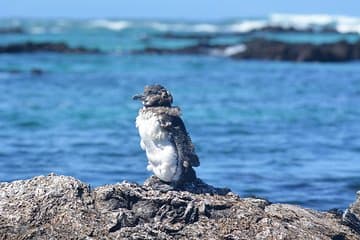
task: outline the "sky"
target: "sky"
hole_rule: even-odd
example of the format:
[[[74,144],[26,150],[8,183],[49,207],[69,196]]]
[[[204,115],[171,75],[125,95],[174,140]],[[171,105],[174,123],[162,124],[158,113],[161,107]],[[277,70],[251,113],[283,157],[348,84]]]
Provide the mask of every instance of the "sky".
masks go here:
[[[336,0],[302,0],[298,1],[284,0],[253,0],[249,1],[235,0],[100,0],[60,0],[56,1],[48,0],[0,0],[0,17],[23,17],[52,18],[60,17],[75,18],[135,18],[140,19],[145,18],[168,19],[210,20],[227,19],[239,17],[245,17],[254,16],[258,17],[267,16],[272,13],[317,14],[330,14],[356,16],[360,16],[360,0],[348,0],[344,1]]]

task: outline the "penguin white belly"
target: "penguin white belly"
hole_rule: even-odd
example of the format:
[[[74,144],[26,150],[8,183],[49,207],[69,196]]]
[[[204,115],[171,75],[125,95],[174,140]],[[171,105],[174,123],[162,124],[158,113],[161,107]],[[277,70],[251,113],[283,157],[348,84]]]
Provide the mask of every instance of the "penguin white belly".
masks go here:
[[[157,117],[149,113],[144,113],[146,114],[140,112],[138,117],[136,119],[136,125],[139,130],[139,132],[141,139],[140,145],[146,152],[148,160],[148,164],[147,169],[154,172],[154,174],[162,180],[168,182],[172,182],[180,180],[181,171],[181,167],[179,162],[177,158],[177,152],[174,145],[170,141],[168,133],[163,129],[161,127]]]

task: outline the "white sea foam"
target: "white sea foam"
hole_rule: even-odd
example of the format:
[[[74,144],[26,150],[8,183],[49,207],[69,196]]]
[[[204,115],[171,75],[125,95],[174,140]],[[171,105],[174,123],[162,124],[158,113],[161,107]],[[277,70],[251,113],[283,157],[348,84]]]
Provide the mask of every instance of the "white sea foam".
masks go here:
[[[30,26],[29,32],[32,34],[42,34],[46,32],[45,28],[40,26],[32,26],[31,28]]]
[[[241,22],[240,22],[229,25],[226,29],[227,31],[232,32],[249,32],[255,30],[260,29],[266,26],[267,24],[268,23],[264,20],[246,20]]]
[[[192,30],[196,32],[217,32],[219,30],[217,25],[212,24],[197,24],[193,26]]]
[[[360,33],[360,18],[336,15],[316,14],[305,15],[293,14],[272,14],[269,18],[269,25],[271,26],[292,27],[299,30],[304,29],[322,29],[326,27],[331,28],[339,32],[344,33],[348,33],[353,32]]]
[[[293,27],[300,30],[303,29],[307,29],[316,26],[328,26],[335,23],[333,17],[329,15],[321,14],[302,15],[298,14],[271,14],[269,20],[269,24],[273,26],[289,27]]]
[[[100,20],[95,20],[90,23],[90,27],[99,28],[105,28],[110,30],[119,31],[129,27],[131,24],[130,22],[126,21],[115,21],[103,19],[98,19]]]
[[[343,16],[339,16],[338,19],[338,23],[336,27],[336,29],[338,32],[345,33],[359,33],[360,35],[360,18],[350,17]]]
[[[145,25],[145,26],[153,29],[159,31],[165,31],[163,32],[170,31],[191,31],[191,29],[193,25],[189,24],[181,23],[171,23],[155,22],[151,22],[146,24]]]
[[[193,32],[217,32],[218,30],[218,26],[214,24],[210,24],[204,23],[200,24],[180,23],[169,23],[155,22],[151,22],[147,24],[146,25],[146,26],[158,31],[172,31]]]
[[[235,23],[230,24],[224,27],[225,31],[230,32],[237,32],[244,33],[252,31],[261,29],[265,27],[273,27],[294,28],[298,30],[302,30],[313,29],[313,30],[332,29],[342,33],[349,33],[351,32],[360,33],[360,18],[336,15],[316,14],[303,15],[299,14],[271,14],[267,19],[259,20],[245,20]]]
[[[214,56],[225,56],[227,57],[232,56],[239,53],[244,52],[246,50],[246,46],[243,44],[236,44],[238,45],[234,45],[224,48],[226,49],[214,49],[210,50],[210,54]]]
[[[246,46],[243,44],[240,44],[236,45],[230,46],[224,49],[223,54],[226,56],[231,56],[245,51],[246,50]]]
[[[158,22],[148,22],[150,23],[146,24],[147,27],[152,28],[155,30],[160,31],[168,31],[169,29],[169,24]]]

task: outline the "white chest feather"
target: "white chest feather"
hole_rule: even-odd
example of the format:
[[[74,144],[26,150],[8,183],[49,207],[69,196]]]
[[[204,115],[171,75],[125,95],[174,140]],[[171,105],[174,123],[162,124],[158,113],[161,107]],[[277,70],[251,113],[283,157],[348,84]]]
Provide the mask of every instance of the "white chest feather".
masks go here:
[[[162,180],[167,182],[171,182],[179,180],[181,173],[180,161],[178,161],[177,152],[173,145],[170,141],[168,133],[163,129],[162,129],[158,120],[158,117],[153,114],[148,112],[144,113],[145,112],[140,111],[136,119],[136,127],[138,128],[141,139],[140,144],[141,148],[146,151],[146,153],[148,160],[148,164],[147,169],[154,172],[154,174]]]

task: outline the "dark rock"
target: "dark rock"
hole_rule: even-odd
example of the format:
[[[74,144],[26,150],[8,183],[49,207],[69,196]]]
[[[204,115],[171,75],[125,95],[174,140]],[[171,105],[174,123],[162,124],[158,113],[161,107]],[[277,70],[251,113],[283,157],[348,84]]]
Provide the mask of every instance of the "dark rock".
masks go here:
[[[179,55],[210,55],[210,50],[215,49],[222,47],[227,47],[224,45],[214,45],[204,42],[206,43],[199,43],[195,45],[185,47],[181,48],[164,48],[148,47],[142,50],[138,50],[131,52],[134,54],[149,54],[166,55],[170,55],[174,54]]]
[[[70,54],[97,54],[102,52],[98,49],[91,49],[83,47],[71,47],[65,43],[61,42],[59,43],[45,42],[41,43],[31,42],[26,42],[24,43],[18,43],[10,44],[6,46],[0,46],[0,53],[6,53],[10,54],[21,53],[25,53],[46,52],[65,53]]]
[[[273,26],[267,26],[257,29],[252,30],[254,31],[250,31],[254,33],[262,32],[281,33],[315,33],[313,32],[320,33],[339,33],[333,28],[323,28],[319,29],[309,28],[301,29],[293,27]]]
[[[253,59],[276,60],[288,61],[311,62],[315,61],[322,62],[334,62],[355,60],[360,58],[359,51],[360,53],[360,42],[353,44],[343,41],[333,43],[321,44],[297,43],[299,44],[291,43],[286,43],[278,41],[273,41],[261,39],[257,39],[245,43],[246,47],[246,50],[232,56],[233,58],[240,59]]]
[[[0,69],[0,73],[1,72],[17,75],[18,74],[30,73],[30,74],[39,76],[44,74],[45,71],[43,69],[35,67],[36,68],[31,68],[30,70],[26,70],[25,72],[25,70],[15,69]]]
[[[211,55],[229,57],[236,59],[245,59],[268,60],[286,61],[309,62],[338,62],[358,60],[360,59],[360,41],[355,43],[349,43],[345,41],[341,41],[333,43],[322,44],[298,43],[289,43],[263,39],[255,39],[236,45],[227,45],[211,44],[204,42],[192,46],[181,48],[172,49],[162,48],[157,48],[149,47],[142,50],[132,52],[135,54],[157,54],[161,55],[166,54],[189,55]],[[229,51],[230,48],[235,48],[240,45],[244,46],[236,51]]]
[[[42,75],[43,75],[44,71],[42,69],[38,68],[32,68],[31,70],[31,74],[34,75],[39,75],[37,76]]]
[[[299,29],[294,27],[272,26],[264,26],[264,27],[256,29],[246,32],[227,32],[207,33],[175,32],[166,32],[153,35],[156,37],[166,39],[189,39],[202,41],[209,40],[217,38],[230,37],[249,36],[253,36],[258,33],[269,33],[267,32],[276,33],[339,33],[333,28],[327,28],[315,29],[311,28]]]
[[[9,27],[5,28],[0,28],[0,34],[23,34],[25,33],[24,29],[23,29],[20,27]]]
[[[168,39],[188,39],[202,41],[206,40],[207,41],[213,38],[220,37],[226,37],[237,36],[240,34],[236,33],[180,33],[168,32],[164,32],[166,33],[155,34],[154,36],[159,38]]]
[[[203,193],[194,193],[191,186],[188,191],[172,190],[158,190],[152,186],[158,181],[152,178],[144,185],[125,182],[117,184],[104,186],[91,190],[89,186],[71,177],[51,175],[35,177],[29,180],[6,183],[0,183],[0,239],[7,239],[360,239],[360,235],[350,227],[343,224],[342,220],[335,214],[316,211],[286,204],[271,204],[265,200],[250,198],[242,198],[230,192],[222,195],[216,194],[218,190],[202,182],[195,182],[193,187],[198,186]],[[355,203],[351,208],[354,214],[360,211]]]

